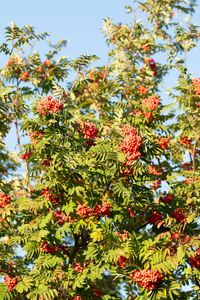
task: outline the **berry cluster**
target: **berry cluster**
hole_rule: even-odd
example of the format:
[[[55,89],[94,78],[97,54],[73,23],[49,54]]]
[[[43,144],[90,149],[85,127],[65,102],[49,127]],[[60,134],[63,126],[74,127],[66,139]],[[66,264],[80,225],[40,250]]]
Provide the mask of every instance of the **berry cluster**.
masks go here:
[[[53,216],[57,219],[58,223],[58,225],[62,226],[65,222],[69,222],[71,224],[75,223],[74,222],[74,221],[70,215],[68,215],[64,216],[64,213],[61,211],[54,211],[53,214]]]
[[[44,160],[41,164],[41,165],[49,167],[51,164],[51,160]]]
[[[195,268],[200,268],[200,249],[198,248],[197,248],[195,257],[191,257],[189,258],[190,262],[190,265]]]
[[[173,232],[172,233],[171,239],[174,240],[180,239],[180,234]],[[182,235],[182,232],[181,233]]]
[[[69,214],[65,216],[64,215],[63,220],[64,222],[68,222],[72,225],[74,222],[74,221],[70,215]]]
[[[10,66],[14,64],[21,65],[23,64],[23,62],[22,58],[20,58],[16,56],[12,58],[8,60],[9,61],[5,64],[5,68],[6,67]]]
[[[68,244],[66,243],[64,244],[59,244],[59,246],[55,246],[56,250],[63,253],[63,254],[67,254],[69,250]]]
[[[151,48],[147,45],[148,46],[142,46],[143,51],[149,51],[150,49]]]
[[[125,240],[130,238],[128,231],[124,230],[124,233],[123,234],[116,232],[115,235],[117,236],[119,241],[122,242]]]
[[[59,111],[59,109],[63,109],[63,107],[61,103],[56,99],[52,100],[52,96],[46,96],[42,101],[38,102],[37,109],[38,112],[43,115],[47,115],[47,111],[50,111],[54,113],[58,113]]]
[[[91,70],[89,77],[92,79],[94,79],[95,76],[95,82],[97,82],[97,83],[102,79],[103,79],[105,75],[104,72],[99,72],[101,73],[96,72],[93,70],[92,72]]]
[[[142,85],[141,86],[140,84],[139,89],[140,94],[146,94],[148,91],[149,90]]]
[[[146,57],[145,60],[145,61],[149,63],[149,67],[154,71],[153,76],[157,76],[156,64],[154,60],[153,59],[153,58]]]
[[[162,214],[160,213],[155,212],[157,211],[151,211],[151,213],[150,211],[151,215],[150,217],[146,217],[146,219],[150,224],[154,225],[160,221],[162,220]]]
[[[104,77],[104,73],[102,72],[98,73],[94,71],[92,71],[89,76],[92,79],[94,79],[94,82],[91,83],[91,81],[88,85],[88,89],[92,91],[97,89],[99,84]]]
[[[149,58],[149,57],[144,59],[148,62],[151,69],[155,69],[156,68],[156,64],[153,58]]]
[[[9,291],[13,291],[15,288],[18,280],[19,280],[21,279],[17,276],[13,278],[11,275],[7,275],[9,276],[6,278],[4,278],[4,280],[6,287]]]
[[[171,200],[172,202],[173,197],[169,194],[167,194],[163,197],[160,197],[160,202],[169,203]],[[166,193],[164,190],[164,195]]]
[[[144,116],[145,118],[146,116],[147,120],[148,118],[151,123],[154,119],[151,112],[142,112],[142,113]]]
[[[59,196],[60,196],[59,194],[53,195],[51,193],[51,189],[49,188],[43,188],[41,194],[44,195],[45,195],[46,200],[49,201],[54,204],[57,204],[59,200]]]
[[[92,208],[87,207],[85,203],[81,205],[80,203],[77,208],[77,213],[78,215],[83,217],[87,217],[91,215],[96,216],[100,216],[109,217],[110,215],[110,210],[112,206],[107,202],[101,199],[102,203],[102,205],[96,205],[94,206],[96,207]]]
[[[98,215],[101,215],[105,217],[110,217],[110,210],[112,207],[109,203],[104,201],[105,200],[100,200],[102,201],[102,205],[100,209],[100,213],[99,211]]]
[[[93,122],[89,123],[85,123],[85,122],[79,120],[79,121],[76,122],[80,124],[80,129],[84,135],[84,136],[85,139],[89,139],[89,141],[86,141],[86,143],[90,146],[91,146],[95,145],[93,141],[90,141],[93,140],[95,138],[98,133],[98,131],[95,127],[95,124]]]
[[[188,171],[190,170],[191,165],[188,161],[187,163],[182,164],[182,168]]]
[[[127,165],[131,165],[133,161],[134,161],[141,156],[141,154],[138,150],[141,145],[142,141],[142,138],[139,136],[137,136],[137,131],[135,127],[127,126],[126,126],[120,131],[122,131],[122,135],[126,137],[119,147],[119,150],[125,153],[126,159],[127,157],[128,162],[126,162]]]
[[[39,247],[41,248],[41,252],[45,252],[49,253],[54,254],[56,250],[55,249],[55,248],[49,245],[46,240],[40,244]]]
[[[127,162],[123,163],[121,168],[121,172],[118,173],[121,175],[125,175],[124,181],[125,180],[128,184],[130,181],[129,176],[133,175],[133,168],[131,167],[132,168],[127,168]]]
[[[124,126],[121,130],[122,137],[123,135],[124,137],[128,135],[137,135],[137,129],[134,127],[126,125],[127,126]]]
[[[99,298],[98,297],[103,295],[103,293],[100,289],[96,289],[93,285],[94,296],[95,298]]]
[[[87,206],[85,203],[81,205],[80,203],[77,208],[77,213],[79,216],[86,217],[90,216],[92,213],[92,209],[88,207]]]
[[[155,141],[158,143],[163,150],[168,146],[170,139],[170,137],[165,138],[157,139]]]
[[[151,123],[154,119],[152,115],[152,112],[144,112],[140,110],[136,110],[136,108],[133,112],[133,114],[137,114],[138,116],[142,115],[148,119],[149,119],[149,120]]]
[[[29,80],[30,75],[28,71],[24,72],[21,74],[21,80],[25,82]]]
[[[157,107],[160,103],[160,101],[158,97],[156,96],[149,96],[151,97],[142,99],[142,107],[146,107],[150,110],[153,110],[157,108]]]
[[[36,69],[36,73],[39,77],[40,79],[44,80],[48,78],[49,77],[45,74],[45,70],[42,68],[40,67]]]
[[[151,186],[152,189],[157,189],[161,187],[161,180],[160,179],[156,181],[158,182],[152,185]]]
[[[164,277],[161,273],[160,271],[152,269],[148,269],[150,270],[145,270],[137,271],[137,269],[131,277],[133,277],[134,281],[136,281],[136,283],[145,288],[148,290],[152,290],[156,288],[162,281],[162,280]]]
[[[195,152],[195,156],[199,155],[200,154],[200,150],[197,149]]]
[[[93,285],[92,289],[94,292],[93,296],[96,298],[98,298],[98,297],[103,295],[103,293],[100,289],[96,289],[95,285],[94,287]],[[84,299],[81,298],[81,296],[77,296],[76,298],[71,298],[68,300],[88,300],[86,298]]]
[[[172,232],[172,233],[171,239],[174,240],[172,239],[178,240],[176,239],[181,240],[181,243],[185,244],[186,243],[190,240],[190,236],[186,235],[184,235],[182,231],[177,232],[179,233]]]
[[[122,175],[127,175],[131,176],[133,173],[133,168],[132,167],[130,168],[127,167],[125,162],[124,164],[122,164],[121,172],[119,172],[120,175],[124,174]]]
[[[62,251],[64,255],[65,254],[68,253],[68,247],[67,243],[63,244],[65,245],[59,244],[59,246],[50,246],[47,242],[46,240],[40,244],[39,247],[41,248],[41,252],[45,252],[49,253],[54,254],[56,250],[60,252]]]
[[[51,63],[51,61],[49,60],[44,60],[44,65],[46,65],[48,67]]]
[[[37,144],[38,143],[34,140],[36,139],[34,138],[39,139],[44,136],[43,133],[43,132],[41,129],[40,131],[36,130],[37,131],[32,132],[34,131],[29,131],[28,136],[29,134],[30,139],[35,147]]]
[[[62,226],[65,222],[64,222],[63,218],[64,216],[64,212],[60,211],[55,211],[54,210],[53,215],[57,220],[58,221],[58,225]]]
[[[25,160],[30,157],[33,153],[31,151],[31,154],[28,150],[27,153],[28,154],[23,154],[18,157],[22,159]]]
[[[81,266],[79,261],[78,260],[76,264],[73,264],[73,266],[75,270],[76,271],[80,273],[84,272],[83,271],[83,267]]]
[[[190,184],[195,183],[200,180],[200,178],[198,177],[195,178],[191,180],[190,179],[188,175],[187,178],[184,182],[183,180],[184,185],[185,183],[189,183]]]
[[[197,79],[193,79],[192,81],[193,85],[196,89],[194,90],[197,95],[200,95],[200,79],[199,77],[197,81]]]
[[[176,244],[171,245],[173,244],[169,243],[167,243],[165,246],[165,248],[169,249],[170,253],[170,255],[174,255],[176,252],[176,247],[177,249]],[[169,256],[168,252],[166,255],[167,256]]]
[[[1,193],[0,196],[0,208],[4,208],[6,205],[7,204],[9,203],[11,198],[7,195],[5,193]]]
[[[125,263],[126,261],[130,261],[131,260],[123,256],[119,256],[118,262],[121,268],[124,269],[125,269]]]
[[[180,145],[183,145],[187,147],[188,148],[189,148],[192,142],[192,139],[188,139],[188,137],[183,135],[182,138],[181,142],[180,140]]]
[[[162,175],[162,173],[160,171],[162,170],[159,168],[156,169],[155,166],[149,166],[149,170],[148,168],[149,173],[153,174],[154,175]]]
[[[88,300],[86,298],[84,299],[81,298],[81,296],[77,296],[76,298],[71,298],[68,300]]]
[[[135,216],[133,213],[134,211],[130,208],[129,207],[128,212],[133,219]]]
[[[128,31],[126,26],[118,26],[119,33],[124,33],[123,35],[125,34],[129,37],[131,34],[131,32],[129,28]],[[117,37],[114,35],[111,36],[111,39],[116,41],[120,41],[120,40],[124,41],[123,38],[124,37],[118,36],[118,31],[115,32],[119,38],[115,38]]]
[[[175,218],[178,223],[185,223],[186,221],[186,215],[182,213],[182,209],[180,208],[179,207],[176,211],[172,211],[171,213],[174,218]]]

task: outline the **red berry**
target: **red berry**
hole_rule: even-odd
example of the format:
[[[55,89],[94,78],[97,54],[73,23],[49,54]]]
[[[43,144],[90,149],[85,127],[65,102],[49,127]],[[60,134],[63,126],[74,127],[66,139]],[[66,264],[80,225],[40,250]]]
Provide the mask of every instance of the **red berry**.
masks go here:
[[[3,208],[7,205],[5,204],[8,204],[9,203],[11,198],[7,195],[5,193],[1,193],[0,196],[0,207]]]
[[[150,269],[149,270],[145,270],[137,271],[137,269],[134,273],[134,274],[129,275],[136,281],[136,283],[145,288],[148,290],[152,290],[156,288],[157,285],[161,283],[161,282],[164,277],[158,270]]]
[[[46,96],[42,101],[38,102],[37,109],[38,112],[43,115],[47,115],[47,111],[52,111],[50,112],[58,113],[59,111],[59,109],[63,109],[63,107],[61,103],[56,99],[52,100],[52,96]]]
[[[122,135],[126,137],[119,147],[119,150],[125,153],[126,159],[127,157],[128,162],[126,162],[127,165],[131,165],[133,161],[140,157],[141,155],[141,154],[138,150],[142,142],[142,138],[139,136],[137,136],[137,129],[134,127],[130,126],[126,126],[120,131],[122,131]]]
[[[20,278],[17,276],[13,278],[11,275],[10,276],[9,274],[7,278],[4,278],[4,281],[6,286],[9,291],[11,291],[15,290],[15,289],[17,282]]]

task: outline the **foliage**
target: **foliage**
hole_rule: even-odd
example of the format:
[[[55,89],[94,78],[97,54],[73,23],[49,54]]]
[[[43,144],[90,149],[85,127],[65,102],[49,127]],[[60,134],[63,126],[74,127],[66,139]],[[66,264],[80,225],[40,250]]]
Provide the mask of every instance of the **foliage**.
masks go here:
[[[20,29],[13,23],[5,31],[5,42],[0,46],[0,50],[7,58],[7,64],[1,69],[0,114],[1,137],[0,146],[0,214],[1,238],[0,247],[1,259],[0,274],[4,278],[0,285],[0,300],[22,299],[39,300],[123,299],[120,288],[125,287],[127,299],[198,299],[200,287],[200,246],[199,211],[200,95],[200,81],[189,73],[186,66],[186,54],[198,45],[200,34],[199,26],[186,21],[183,25],[173,20],[176,15],[183,16],[194,13],[195,1],[177,0],[142,0],[134,3],[142,13],[144,20],[138,20],[133,8],[126,6],[127,13],[133,13],[133,22],[129,25],[115,24],[109,19],[104,20],[103,30],[109,50],[107,66],[92,67],[99,57],[93,55],[83,55],[72,61],[64,56],[56,60],[56,56],[67,44],[67,40],[60,40],[55,46],[47,39],[50,49],[43,62],[38,52],[33,52],[35,43],[47,38],[49,33],[36,34],[33,27],[27,25]],[[173,103],[164,106],[160,89],[166,74],[176,68],[179,73],[177,84],[169,94]],[[12,122],[15,127],[19,153],[18,157],[6,150],[4,140],[9,133]],[[13,173],[19,168],[19,159],[23,160],[26,168],[26,176],[22,177]],[[28,142],[23,146],[20,136],[22,131]],[[74,82],[70,82],[68,78],[71,72],[76,74]],[[156,62],[159,52],[166,58]],[[183,287],[189,284],[188,292],[183,291]],[[165,184],[168,190],[163,192]]]

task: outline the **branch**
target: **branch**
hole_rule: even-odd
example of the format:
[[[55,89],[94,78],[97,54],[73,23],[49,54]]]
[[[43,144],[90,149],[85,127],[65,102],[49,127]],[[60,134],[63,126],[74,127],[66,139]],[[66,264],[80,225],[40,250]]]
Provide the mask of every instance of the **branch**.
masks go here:
[[[196,276],[194,277],[196,285],[199,287],[200,287],[200,284],[197,279]]]
[[[80,244],[78,243],[80,236],[81,235],[75,234],[74,235],[75,245],[70,256],[70,260],[73,260],[76,255],[76,254],[79,250],[80,248]]]
[[[104,82],[108,71],[108,67],[110,62],[110,55],[108,58],[107,64],[105,68],[105,74],[104,72],[103,82]],[[111,52],[113,49],[114,43],[113,45],[112,43]]]
[[[20,152],[22,151],[22,147],[21,146],[19,132],[18,127],[18,123],[17,114],[16,114],[14,122],[16,129],[17,141]],[[16,110],[15,107],[16,109],[18,105],[18,90],[19,82],[17,82],[17,87],[15,99],[14,98],[14,112],[17,113],[17,109]],[[28,164],[25,160],[26,175],[28,176]]]
[[[71,255],[69,255],[70,259],[70,261],[72,261],[76,255],[79,250],[82,249],[84,249],[88,244],[89,239],[90,241],[90,236],[89,231],[84,228],[83,229],[81,233],[81,235],[75,234],[74,233],[75,245],[72,251]],[[82,240],[81,243],[79,243],[80,235]]]
[[[78,77],[80,70],[79,68],[77,72],[74,80],[71,88],[69,91],[68,95],[70,95],[70,94],[73,89],[75,85],[75,83]]]
[[[146,222],[146,223],[139,227],[140,228],[138,228],[134,230],[139,230],[143,228],[147,225],[148,225],[148,222]]]

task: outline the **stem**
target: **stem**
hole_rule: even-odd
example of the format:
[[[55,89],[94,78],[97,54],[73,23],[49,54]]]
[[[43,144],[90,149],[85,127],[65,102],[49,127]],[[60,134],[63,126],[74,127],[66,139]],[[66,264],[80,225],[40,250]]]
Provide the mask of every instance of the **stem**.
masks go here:
[[[148,222],[144,223],[143,225],[136,229],[134,230],[139,230],[143,228],[147,225],[148,225]]]
[[[99,119],[102,119],[102,108],[101,110],[102,99],[100,103],[98,103],[98,100],[96,100],[91,90],[89,88],[88,91],[91,97],[94,101],[97,107],[97,110],[99,114]],[[83,72],[83,77],[86,81],[86,77]],[[99,96],[100,98],[101,100],[101,96]]]
[[[15,275],[17,274],[14,274],[8,270],[6,270],[0,269],[0,272],[4,273],[13,277],[17,276]]]
[[[103,82],[104,82],[108,71],[108,67],[110,62],[111,57],[109,55],[108,59],[107,64],[105,68],[105,74],[104,72]],[[113,50],[114,44],[112,44],[111,50]]]
[[[73,89],[75,85],[75,83],[78,77],[80,70],[79,68],[77,72],[74,80],[71,88],[69,92],[69,96],[70,94]]]
[[[27,65],[29,60],[29,59],[32,53],[32,51],[36,42],[36,40],[35,38],[31,47],[30,52],[27,59]]]
[[[80,248],[80,244],[78,243],[80,236],[76,234],[74,234],[75,245],[72,252],[70,256],[70,260],[72,261],[76,255],[76,254],[79,250]]]
[[[74,234],[75,244],[75,245],[72,251],[71,255],[69,255],[70,259],[70,261],[72,261],[76,255],[79,250],[81,249],[85,249],[85,248],[88,244],[88,242],[90,238],[90,236],[89,231],[84,228],[83,229],[81,233],[81,235],[78,234]],[[79,240],[81,236],[81,243],[79,243]]]
[[[193,156],[193,172],[197,171],[196,170],[195,157],[195,153],[197,144],[197,140],[195,137],[195,143],[194,144],[192,158]],[[194,184],[195,179],[194,175],[192,180],[193,182]]]
[[[12,53],[14,49],[14,45],[12,42],[12,48],[9,54],[9,56],[8,60],[10,60]],[[1,86],[3,82],[5,77],[5,73],[4,73],[1,80],[0,85]]]
[[[185,69],[186,67],[186,56],[187,52],[185,48],[184,50],[184,54],[185,62]]]
[[[17,116],[14,121],[14,123],[16,127],[16,129],[17,141],[20,152],[22,151],[22,147],[21,146],[19,132],[18,127],[18,123]]]
[[[198,287],[200,287],[200,284],[197,279],[195,275],[195,282]]]
[[[20,152],[22,151],[22,147],[21,146],[19,132],[18,127],[18,123],[17,116],[14,121],[14,122],[16,129],[17,141]],[[26,175],[28,175],[28,164],[25,160]]]
[[[21,145],[19,132],[18,127],[18,121],[17,114],[16,115],[14,122],[16,128],[17,142],[20,152],[22,151],[22,149]],[[14,111],[17,113],[17,109],[16,109],[18,105],[18,91],[19,83],[17,80],[17,86],[16,95],[14,101]],[[28,177],[28,164],[25,160],[25,164],[26,174]]]

